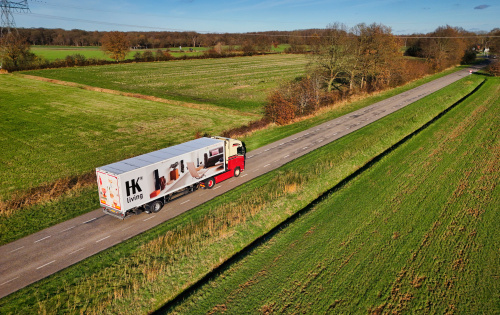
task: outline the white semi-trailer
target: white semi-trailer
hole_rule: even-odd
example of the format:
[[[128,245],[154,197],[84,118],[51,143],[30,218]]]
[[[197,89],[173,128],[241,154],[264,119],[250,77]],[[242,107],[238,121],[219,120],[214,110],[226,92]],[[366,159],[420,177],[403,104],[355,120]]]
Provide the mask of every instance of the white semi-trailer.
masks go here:
[[[194,191],[200,187],[205,188],[211,188],[217,183],[234,176],[238,177],[245,167],[245,145],[241,141],[228,138],[218,137],[207,138],[205,137],[107,165],[100,167],[96,169],[100,203],[105,213],[123,219],[131,214],[138,214],[143,211],[150,212],[158,212],[163,206],[167,202]]]

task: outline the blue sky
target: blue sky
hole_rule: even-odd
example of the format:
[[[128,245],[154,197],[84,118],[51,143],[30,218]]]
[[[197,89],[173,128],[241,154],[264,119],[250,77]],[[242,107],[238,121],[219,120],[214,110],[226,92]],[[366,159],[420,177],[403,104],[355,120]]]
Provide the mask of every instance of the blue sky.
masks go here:
[[[271,0],[267,1],[255,0],[223,0],[219,1],[207,0],[172,0],[160,1],[146,0],[138,1],[120,0],[97,1],[55,0],[27,0],[32,14],[14,13],[16,26],[26,28],[35,27],[94,30],[145,31],[156,30],[189,31],[223,33],[324,28],[329,24],[338,22],[351,26],[361,23],[380,23],[392,28],[394,35],[432,32],[439,26],[449,25],[471,31],[489,31],[500,26],[500,4],[498,0],[459,1],[455,0],[412,1],[390,0]]]

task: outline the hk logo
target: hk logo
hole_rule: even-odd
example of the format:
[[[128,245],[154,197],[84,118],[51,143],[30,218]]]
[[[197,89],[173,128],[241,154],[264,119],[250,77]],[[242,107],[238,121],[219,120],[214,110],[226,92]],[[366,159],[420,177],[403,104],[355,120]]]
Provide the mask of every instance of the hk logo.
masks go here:
[[[136,180],[132,179],[131,181],[126,181],[126,190],[127,196],[133,195],[142,191],[141,187],[139,185],[139,180],[143,178],[140,177]]]

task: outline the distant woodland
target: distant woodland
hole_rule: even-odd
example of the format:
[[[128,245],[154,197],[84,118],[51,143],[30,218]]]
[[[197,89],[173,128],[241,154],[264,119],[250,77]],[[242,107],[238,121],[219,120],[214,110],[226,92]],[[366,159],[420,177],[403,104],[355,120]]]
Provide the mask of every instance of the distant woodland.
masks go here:
[[[230,33],[218,34],[190,32],[125,32],[131,46],[149,49],[180,47],[212,47],[220,43],[227,46],[240,46],[245,44],[250,44],[260,50],[266,50],[274,44],[288,44],[293,46],[310,45],[329,32],[328,27],[324,29],[312,29],[292,31],[276,31],[249,33]],[[107,32],[94,31],[53,29],[38,28],[22,29],[18,30],[22,37],[26,38],[30,45],[88,46],[101,46],[103,37]],[[488,44],[492,50],[500,50],[500,39],[492,36],[500,36],[500,29],[495,29],[487,33],[475,33],[466,31],[460,28],[447,26],[443,28],[454,30],[445,35],[468,37],[466,40],[483,47]],[[410,47],[417,42],[419,37],[444,35],[437,29],[435,32],[424,34],[416,34],[400,36],[404,42],[405,46]]]

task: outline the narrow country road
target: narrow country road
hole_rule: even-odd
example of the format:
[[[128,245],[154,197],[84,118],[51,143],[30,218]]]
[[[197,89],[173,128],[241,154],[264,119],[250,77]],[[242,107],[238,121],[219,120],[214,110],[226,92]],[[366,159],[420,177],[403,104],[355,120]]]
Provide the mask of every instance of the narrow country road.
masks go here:
[[[477,71],[480,67],[478,66],[451,74],[408,91],[294,135],[247,153],[246,170],[237,178],[232,178],[215,186],[213,190],[199,190],[165,205],[161,212],[153,214],[141,214],[122,221],[105,214],[99,209],[59,224],[0,247],[0,299],[24,287],[97,253],[145,231],[263,174],[275,169],[299,157],[365,126],[410,104],[468,75],[470,70]]]

